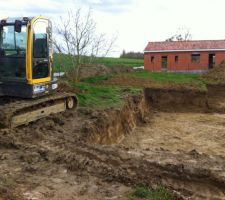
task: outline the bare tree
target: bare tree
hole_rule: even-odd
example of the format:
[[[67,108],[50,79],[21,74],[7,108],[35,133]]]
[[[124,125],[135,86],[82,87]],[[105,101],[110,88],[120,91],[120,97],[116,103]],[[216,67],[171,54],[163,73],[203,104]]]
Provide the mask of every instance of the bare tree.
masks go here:
[[[192,39],[192,36],[190,32],[190,31],[191,30],[186,27],[183,27],[179,28],[176,32],[176,34],[165,40],[168,41],[188,41]]]
[[[79,76],[80,68],[84,62],[92,62],[96,56],[106,56],[112,49],[116,38],[114,37],[108,41],[105,34],[97,34],[96,28],[96,24],[92,17],[91,9],[85,14],[80,8],[69,11],[66,19],[61,17],[59,25],[57,27],[57,32],[58,40],[54,40],[54,46],[58,53],[66,53],[72,64],[72,73],[70,70],[70,76],[72,74],[74,81],[79,81]]]

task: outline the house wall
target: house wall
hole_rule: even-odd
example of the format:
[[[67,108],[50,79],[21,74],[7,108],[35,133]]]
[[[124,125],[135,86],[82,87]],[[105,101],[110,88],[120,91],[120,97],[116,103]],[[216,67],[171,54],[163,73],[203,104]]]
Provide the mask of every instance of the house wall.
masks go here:
[[[225,61],[225,53],[224,51],[222,52],[199,52],[200,56],[200,61],[198,62],[192,62],[191,59],[192,52],[173,52],[153,53],[145,53],[144,56],[144,66],[146,70],[157,71],[161,71],[161,60],[162,56],[167,56],[167,71],[204,71],[209,69],[209,54],[215,54],[216,56],[215,62],[216,65],[220,64],[224,59]],[[178,61],[176,64],[175,60],[175,56],[178,56]],[[154,63],[151,62],[151,57],[154,56]]]

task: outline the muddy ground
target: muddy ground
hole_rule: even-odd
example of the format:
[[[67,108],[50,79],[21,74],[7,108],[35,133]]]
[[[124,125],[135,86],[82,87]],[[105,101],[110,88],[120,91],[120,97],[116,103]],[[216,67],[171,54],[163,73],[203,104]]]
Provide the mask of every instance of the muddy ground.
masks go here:
[[[0,131],[0,200],[24,199],[28,200],[91,199],[128,199],[128,195],[134,185],[141,183],[154,187],[162,185],[172,192],[177,199],[225,199],[225,144],[224,140],[225,134],[225,103],[223,91],[224,86],[212,87],[208,93],[189,90],[152,89],[148,87],[142,95],[129,97],[125,106],[120,110],[109,109],[102,111],[84,108],[79,108],[77,112],[70,111],[43,119],[29,125],[10,130],[6,129]]]

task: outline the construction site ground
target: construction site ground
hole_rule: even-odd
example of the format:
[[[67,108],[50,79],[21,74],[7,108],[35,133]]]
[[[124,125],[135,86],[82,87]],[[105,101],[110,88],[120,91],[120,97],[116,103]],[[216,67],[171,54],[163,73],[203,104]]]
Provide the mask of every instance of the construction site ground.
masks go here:
[[[76,111],[69,111],[48,117],[18,128],[0,130],[0,200],[89,200],[115,199],[121,200],[140,199],[140,197],[131,195],[136,185],[142,184],[154,189],[162,186],[172,194],[174,199],[225,199],[225,97],[223,85],[208,86],[208,91],[199,91],[192,88],[174,87],[174,85],[159,86],[150,80],[143,80],[132,77],[128,78],[114,77],[100,81],[100,85],[127,85],[133,82],[133,86],[143,87],[143,92],[123,96],[124,104],[118,108],[108,108],[100,109],[82,106]]]
[[[225,137],[225,114],[211,113],[177,113],[159,112],[155,112],[150,121],[147,125],[137,127],[134,132],[130,135],[124,138],[121,144],[127,147],[138,149],[162,149],[167,150],[173,152],[182,151],[187,153],[192,151],[195,152],[209,155],[211,156],[216,155],[221,156],[225,156],[225,140],[222,139]]]

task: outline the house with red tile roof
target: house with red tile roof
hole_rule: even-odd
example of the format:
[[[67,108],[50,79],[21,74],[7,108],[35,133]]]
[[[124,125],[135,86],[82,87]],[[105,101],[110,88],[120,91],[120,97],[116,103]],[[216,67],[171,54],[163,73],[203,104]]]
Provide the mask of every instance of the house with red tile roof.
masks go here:
[[[161,71],[182,72],[203,72],[208,70],[221,63],[225,58],[225,40],[195,40],[197,41],[191,40],[193,41],[175,41],[153,42],[149,42],[144,51],[144,66],[146,70],[155,71]]]

